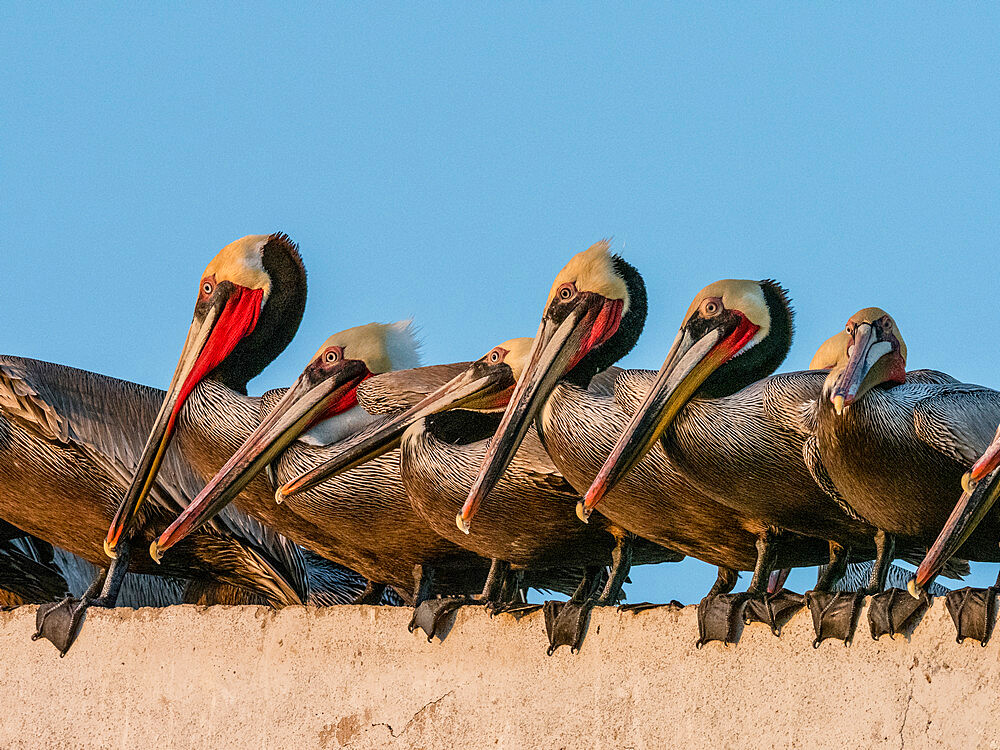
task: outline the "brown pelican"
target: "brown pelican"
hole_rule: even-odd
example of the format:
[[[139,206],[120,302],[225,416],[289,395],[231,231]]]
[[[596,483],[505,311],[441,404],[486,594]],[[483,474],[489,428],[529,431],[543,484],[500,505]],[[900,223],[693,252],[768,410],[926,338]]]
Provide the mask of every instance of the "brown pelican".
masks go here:
[[[538,427],[543,443],[557,468],[580,493],[589,486],[653,380],[655,373],[625,370],[614,380],[614,394],[588,391],[587,386],[595,373],[607,368],[633,347],[646,316],[645,288],[637,271],[611,252],[603,242],[574,257],[558,275],[550,293],[542,322],[526,366],[457,523],[465,529],[496,483],[533,421]],[[616,525],[657,544],[720,566],[719,579],[710,593],[712,598],[733,589],[738,571],[755,569],[758,539],[768,532],[766,525],[727,506],[698,488],[671,464],[663,450],[657,447],[611,493],[621,503],[639,509],[623,516],[610,512],[604,514]],[[784,533],[778,556],[786,566],[814,565],[827,562],[830,556],[827,541]],[[702,640],[729,638],[731,622],[728,614],[706,606],[699,611]]]
[[[818,460],[813,435],[802,414],[819,395],[826,371],[796,372],[767,377],[785,357],[791,342],[792,314],[784,291],[773,281],[724,280],[705,287],[692,302],[670,353],[628,426],[587,493],[581,512],[584,518],[654,445],[661,443],[677,470],[696,486],[762,526],[755,577],[746,594],[729,601],[739,607],[743,598],[762,595],[781,540],[774,537],[774,530],[791,531],[832,541],[835,577],[842,574],[846,548],[861,560],[877,554],[869,591],[881,590],[893,549],[880,537],[872,550],[876,530],[849,507],[837,493],[838,481],[828,481]],[[626,526],[640,509],[627,496],[600,507]],[[819,361],[829,356],[830,341],[818,353]],[[920,547],[909,546],[908,555],[920,554]],[[826,611],[826,598],[813,596],[809,601],[820,600]],[[827,590],[831,580],[817,586]]]
[[[574,567],[590,568],[570,605],[587,602],[599,570],[612,562],[617,575],[607,580],[599,603],[616,603],[629,568],[628,561],[618,562],[622,555],[631,555],[632,564],[678,561],[682,556],[640,539],[625,545],[626,532],[602,520],[588,527],[579,524],[573,512],[580,495],[556,470],[536,434],[528,433],[495,490],[496,503],[480,512],[475,533],[465,533],[454,522],[499,422],[500,415],[526,363],[533,339],[520,337],[498,345],[428,397],[388,421],[361,441],[353,441],[323,464],[278,490],[286,499],[400,445],[401,476],[415,511],[440,535],[461,546],[516,570]],[[581,633],[552,634],[551,650],[568,639],[578,649]],[[562,603],[546,603],[547,621],[562,607]],[[595,389],[606,388],[611,379],[603,376],[590,382]],[[484,590],[481,600],[496,606],[495,593]],[[441,616],[466,601],[458,600],[442,606]]]
[[[121,500],[144,439],[142,421],[153,419],[164,392],[68,367],[12,357],[0,357],[0,481],[5,489],[0,502],[0,515],[21,529],[77,555],[97,566],[107,565],[100,541]],[[234,513],[192,539],[169,565],[159,568],[139,556],[129,565],[132,572],[154,574],[160,582],[145,581],[146,599],[130,594],[134,584],[127,585],[124,603],[149,606],[172,600],[173,581],[198,581],[218,592],[232,585],[245,592],[253,601],[280,605],[307,601],[313,588],[311,566],[302,551],[242,514]],[[206,476],[192,464],[190,440],[196,437],[183,416],[178,427],[178,441],[186,450],[170,452],[151,491],[153,498],[182,507],[194,497]],[[65,651],[76,631],[69,622],[52,632],[56,618],[41,618],[60,649]],[[199,462],[219,467],[234,446],[220,445],[199,455]],[[152,503],[143,534],[151,535],[161,505]],[[71,616],[78,602],[66,602],[60,611]],[[199,598],[214,600],[208,591]],[[159,516],[165,524],[170,516]]]
[[[0,357],[0,482],[4,487],[0,516],[22,530],[71,552],[97,566],[108,564],[100,543],[125,496],[125,490],[140,460],[147,427],[155,421],[164,392],[73,368],[15,357]],[[246,516],[233,511],[189,541],[168,565],[158,568],[144,556],[136,556],[110,579],[108,594],[96,602],[113,607],[115,590],[126,568],[172,580],[197,580],[210,587],[233,586],[251,592],[252,599],[276,605],[305,602],[309,597],[309,567],[301,550]],[[166,523],[196,495],[205,478],[191,461],[195,458],[212,474],[236,446],[189,444],[196,437],[188,427],[199,420],[198,409],[180,409],[179,390],[191,386],[190,378],[171,389],[168,434],[177,433],[184,449],[159,452],[160,472],[143,483],[151,501],[136,518],[133,531],[151,541],[153,528]],[[292,269],[299,268],[297,296],[304,300],[304,276],[295,246],[283,235],[247,238],[230,245],[214,260],[199,287],[199,318],[233,319],[244,306],[234,281],[242,278],[232,259],[257,254],[257,264],[294,276]],[[242,390],[255,365],[246,350],[223,339],[195,320],[196,340],[208,354],[193,364]],[[64,600],[56,609],[41,611],[40,628],[63,652],[73,639],[84,610],[102,584],[100,578],[82,600]],[[291,331],[279,336],[270,317],[296,307],[284,295],[271,295],[255,329],[268,335],[268,348],[285,343],[297,327],[294,315],[288,321]],[[239,365],[227,358],[212,364],[227,347],[239,356]],[[226,301],[230,297],[238,302],[231,308]]]
[[[818,444],[824,466],[850,507],[889,537],[935,546],[920,567],[913,591],[924,586],[951,553],[968,560],[999,561],[1000,517],[983,514],[978,525],[959,528],[975,511],[968,491],[948,518],[964,476],[990,444],[996,423],[1000,420],[1000,393],[981,386],[958,383],[912,383],[905,373],[906,346],[895,320],[880,308],[867,308],[853,315],[845,328],[850,340],[839,366],[829,374],[816,410]],[[955,545],[934,544],[941,530]],[[979,464],[973,476],[982,476]]]
[[[416,344],[408,321],[391,325],[371,324],[335,334],[324,343],[289,390],[264,394],[264,418],[196,498],[153,543],[150,550],[154,559],[170,559],[166,552],[234,500],[243,510],[315,553],[361,572],[373,581],[388,584],[408,593],[419,582],[413,598],[422,602],[435,584],[441,590],[461,594],[480,590],[487,573],[488,562],[440,537],[412,509],[399,476],[399,456],[393,452],[356,468],[310,492],[299,494],[278,505],[271,491],[263,498],[259,492],[240,493],[255,476],[271,464],[279,480],[291,479],[315,467],[331,454],[328,445],[352,434],[377,418],[357,404],[357,385],[373,375],[416,365]],[[420,377],[440,385],[454,374],[455,368],[425,368]]]

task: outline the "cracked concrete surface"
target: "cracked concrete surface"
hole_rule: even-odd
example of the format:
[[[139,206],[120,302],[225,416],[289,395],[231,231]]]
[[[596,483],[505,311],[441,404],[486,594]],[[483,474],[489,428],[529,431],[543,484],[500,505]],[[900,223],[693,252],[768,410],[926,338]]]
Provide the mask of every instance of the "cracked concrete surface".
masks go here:
[[[776,639],[764,625],[747,626],[739,646],[696,648],[695,608],[650,610],[637,615],[597,610],[581,653],[573,657],[566,648],[548,658],[541,612],[516,621],[465,608],[444,642],[428,643],[421,633],[407,633],[408,611],[393,608],[341,607],[321,610],[293,606],[279,612],[253,607],[174,607],[163,609],[93,611],[74,649],[61,661],[48,642],[32,642],[34,607],[0,614],[0,651],[4,656],[0,747],[313,748],[630,748],[825,747],[983,748],[1000,747],[1000,729],[992,715],[1000,697],[999,640],[982,649],[977,643],[956,644],[950,619],[940,599],[927,613],[911,640],[870,640],[864,619],[850,649],[830,640],[814,651],[809,612],[799,612]]]

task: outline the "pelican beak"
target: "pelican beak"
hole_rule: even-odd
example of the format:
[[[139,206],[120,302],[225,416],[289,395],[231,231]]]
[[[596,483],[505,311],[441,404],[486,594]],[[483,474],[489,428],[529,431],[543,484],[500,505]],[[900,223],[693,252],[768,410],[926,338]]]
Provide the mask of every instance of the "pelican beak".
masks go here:
[[[931,582],[948,560],[954,556],[993,506],[1000,494],[1000,472],[995,472],[988,480],[970,483],[960,498],[934,543],[919,565],[915,578],[912,582],[915,588],[924,590]],[[917,595],[912,588],[911,594]]]
[[[981,457],[976,461],[971,470],[963,479],[963,484],[967,484],[969,481],[976,482],[980,481],[989,474],[993,472],[1000,464],[1000,429],[999,427],[993,440]]]
[[[104,545],[106,553],[113,558],[118,544],[129,533],[142,504],[149,494],[175,429],[178,414],[192,391],[255,327],[260,314],[263,292],[235,285],[230,282],[221,282],[209,300],[198,305],[176,368],[139,460],[130,486],[110,526]]]
[[[869,323],[864,322],[858,324],[853,335],[853,343],[849,351],[849,359],[843,370],[837,375],[830,397],[837,415],[843,414],[844,410],[851,405],[873,387],[891,378],[893,365],[890,358],[886,356],[894,352],[891,342],[880,340],[876,327]]]
[[[608,298],[593,292],[581,292],[571,305],[558,307],[554,301],[543,319],[528,356],[528,361],[515,388],[468,497],[456,519],[459,529],[469,534],[471,522],[481,504],[498,482],[518,449],[527,430],[560,379],[594,348],[606,341],[617,331],[622,319],[623,301]]]
[[[785,568],[772,571],[768,581],[767,593],[771,595],[775,594],[782,590],[787,579],[790,574],[791,570],[790,568]]]
[[[716,324],[696,336],[688,325],[680,331],[652,387],[594,480],[577,512],[578,516],[586,520],[597,505],[636,464],[645,456],[706,379],[720,366],[734,357],[751,341],[760,328],[740,313],[734,311]]]
[[[191,503],[158,538],[151,547],[151,555],[157,560],[166,551],[212,518],[239,494],[256,475],[272,462],[301,434],[332,411],[338,413],[342,404],[351,400],[357,385],[369,375],[368,367],[360,360],[344,359],[334,368],[320,373],[316,368],[318,363],[313,363],[284,395],[275,407]]]
[[[405,431],[418,420],[433,414],[455,408],[486,409],[498,409],[506,405],[516,380],[511,369],[506,363],[492,364],[479,360],[472,363],[467,370],[436,390],[411,408],[381,424],[373,431],[363,431],[357,439],[349,438],[338,445],[335,453],[324,463],[292,480],[277,490],[276,495],[280,500],[310,490],[324,481],[374,459],[398,446]]]

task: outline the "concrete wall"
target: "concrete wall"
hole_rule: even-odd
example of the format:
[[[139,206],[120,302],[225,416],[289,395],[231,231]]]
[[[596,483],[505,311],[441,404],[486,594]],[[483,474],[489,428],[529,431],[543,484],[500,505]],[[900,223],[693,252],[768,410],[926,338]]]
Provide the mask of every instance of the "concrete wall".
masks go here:
[[[695,608],[638,613],[595,612],[583,651],[574,657],[565,648],[548,658],[541,613],[516,621],[504,616],[491,620],[481,611],[462,611],[444,642],[428,643],[420,633],[407,633],[408,612],[391,608],[347,607],[319,610],[296,607],[277,612],[255,607],[181,607],[92,613],[71,653],[61,660],[47,641],[32,642],[34,607],[0,614],[0,652],[2,660],[0,747],[221,748],[520,748],[657,747],[712,748],[1000,747],[998,640],[984,649],[972,641],[959,646],[942,600],[930,609],[912,639],[871,641],[864,615],[853,647],[828,641],[814,651],[808,612],[797,614],[778,640],[763,625],[748,626],[738,646],[695,649]]]

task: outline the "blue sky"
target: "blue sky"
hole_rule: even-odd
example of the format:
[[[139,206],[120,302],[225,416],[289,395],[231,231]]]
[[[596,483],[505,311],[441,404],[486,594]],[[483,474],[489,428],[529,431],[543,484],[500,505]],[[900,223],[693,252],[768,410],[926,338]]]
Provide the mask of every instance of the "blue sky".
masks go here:
[[[805,367],[815,347],[859,308],[877,304],[893,313],[908,343],[911,367],[936,367],[968,381],[1000,386],[992,332],[1000,329],[995,267],[1000,213],[1000,11],[985,3],[862,7],[844,4],[675,5],[632,8],[568,4],[309,5],[296,3],[163,6],[146,4],[6,4],[0,5],[0,220],[4,228],[1,349],[161,386],[169,381],[190,318],[201,271],[219,247],[244,234],[286,231],[299,243],[309,272],[311,298],[298,336],[283,356],[250,387],[256,392],[289,383],[328,334],[363,322],[414,317],[422,330],[425,363],[472,359],[508,337],[534,334],[551,279],[571,254],[606,236],[644,274],[651,298],[647,329],[625,366],[658,368],[693,293],[718,277],[777,278],[788,287],[797,307],[797,337],[785,369]],[[632,599],[697,601],[715,577],[708,566],[688,561],[681,566],[633,571]],[[996,572],[986,565],[974,580],[990,582]],[[800,572],[791,584],[808,589],[811,576]]]

